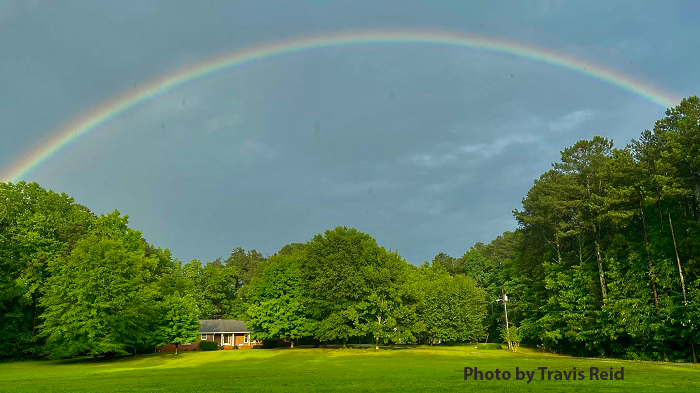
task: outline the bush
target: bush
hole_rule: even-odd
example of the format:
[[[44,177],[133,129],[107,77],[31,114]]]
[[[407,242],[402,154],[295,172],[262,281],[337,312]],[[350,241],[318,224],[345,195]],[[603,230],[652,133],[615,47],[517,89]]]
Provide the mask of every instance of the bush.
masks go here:
[[[280,347],[279,346],[279,341],[276,339],[270,339],[268,340],[266,339],[262,341],[262,347],[266,349],[271,349]]]
[[[521,339],[522,338],[519,330],[517,326],[511,325],[507,331],[505,327],[502,327],[500,331],[502,336],[505,341],[509,342],[513,346],[510,348],[513,352],[517,352]]]
[[[200,350],[203,351],[211,351],[218,350],[219,348],[219,344],[215,341],[201,341],[200,344]]]
[[[481,350],[498,350],[502,349],[502,345],[497,343],[484,343],[482,344],[478,344],[476,345],[476,349]]]

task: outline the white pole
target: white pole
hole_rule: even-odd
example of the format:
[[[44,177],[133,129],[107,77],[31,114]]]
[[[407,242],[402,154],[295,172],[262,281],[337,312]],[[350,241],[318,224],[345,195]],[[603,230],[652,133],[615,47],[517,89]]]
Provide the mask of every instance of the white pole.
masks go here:
[[[510,338],[509,329],[509,324],[507,310],[507,304],[508,298],[504,291],[503,287],[502,286],[502,291],[504,307],[505,320],[506,324],[506,330],[508,345],[509,349],[512,350],[512,343]]]

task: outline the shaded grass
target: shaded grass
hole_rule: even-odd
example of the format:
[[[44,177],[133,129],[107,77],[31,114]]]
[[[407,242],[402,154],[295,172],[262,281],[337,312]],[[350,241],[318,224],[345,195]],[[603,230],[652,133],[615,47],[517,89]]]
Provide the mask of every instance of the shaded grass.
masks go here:
[[[350,391],[391,392],[468,390],[508,392],[550,391],[685,392],[700,392],[700,369],[698,365],[598,359],[575,358],[538,352],[522,348],[515,355],[507,350],[477,350],[474,345],[448,347],[420,347],[398,351],[357,348],[341,349],[296,349],[187,352],[176,356],[172,354],[154,354],[99,362],[89,361],[29,361],[0,364],[0,391],[17,392],[86,392],[103,391],[126,392],[142,391],[153,392],[227,391],[264,392]],[[534,381],[528,385],[525,381],[515,381],[513,375],[509,381],[464,381],[464,367],[477,367],[482,371],[506,370],[514,374],[516,367],[528,370],[546,367],[551,370],[568,371],[575,367],[587,371],[592,366],[605,370],[625,366],[625,381]]]

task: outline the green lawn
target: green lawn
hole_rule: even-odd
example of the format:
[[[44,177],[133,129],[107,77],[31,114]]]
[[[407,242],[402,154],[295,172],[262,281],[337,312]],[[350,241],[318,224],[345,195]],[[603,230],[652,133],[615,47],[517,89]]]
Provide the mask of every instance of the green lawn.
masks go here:
[[[478,350],[473,346],[457,347],[422,347],[407,349],[297,349],[224,351],[145,355],[108,361],[77,360],[59,361],[27,361],[0,364],[0,391],[17,392],[92,392],[96,391],[127,392],[140,391],[169,392],[233,391],[252,392],[360,391],[393,392],[427,391],[496,391],[500,392],[543,391],[683,392],[700,392],[700,365],[576,358],[535,352],[524,348],[515,354],[505,350]],[[538,371],[535,380],[529,384],[512,376],[510,381],[464,381],[464,367],[477,367],[481,371],[510,371],[513,375],[516,368]],[[540,381],[538,367],[546,367],[550,370],[568,371],[575,367],[586,372],[586,381]],[[625,368],[625,380],[588,381],[588,371],[591,366],[602,370]]]

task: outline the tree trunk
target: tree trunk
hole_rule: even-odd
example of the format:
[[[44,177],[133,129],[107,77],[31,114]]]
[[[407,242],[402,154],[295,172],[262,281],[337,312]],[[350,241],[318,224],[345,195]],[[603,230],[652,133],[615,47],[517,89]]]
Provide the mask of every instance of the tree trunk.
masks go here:
[[[32,294],[34,308],[33,312],[32,331],[32,336],[33,338],[36,334],[36,323],[38,311],[37,312],[38,306],[38,302],[37,302],[35,293]]]
[[[560,243],[559,236],[555,234],[556,249],[557,255],[557,260],[558,264],[562,265],[562,259],[560,247]]]
[[[695,184],[694,191],[695,198],[694,201],[694,207],[693,205],[694,211],[694,218],[697,222],[700,218],[700,213],[699,209],[700,201],[700,184]]]
[[[658,195],[659,195],[659,190],[657,189],[657,197],[656,199],[657,209],[659,216],[659,224],[661,228],[662,231],[663,229],[664,222],[663,217],[663,213],[661,205],[661,199]]]
[[[294,338],[291,338],[290,341],[290,348],[293,349],[294,347]]]
[[[682,269],[681,262],[679,256],[676,240],[671,217],[670,212],[667,211],[674,247],[674,249],[678,266],[680,279],[682,290],[684,302],[685,305],[687,302],[687,298]]]
[[[179,343],[175,343],[175,355],[178,355]]]
[[[584,261],[583,244],[583,243],[580,236],[577,236],[578,249],[579,261],[579,266],[583,266]]]
[[[343,337],[343,348],[347,348],[347,337]]]
[[[681,285],[684,300],[684,304],[687,304],[687,298],[686,291],[682,269],[682,267],[678,251],[677,244],[673,227],[672,220],[669,210],[667,212],[669,220],[669,224],[671,231],[675,254],[678,266]],[[696,363],[697,361],[694,343],[691,342],[691,345],[693,357],[693,362]]]
[[[381,329],[382,323],[382,313],[380,312],[378,312],[377,317],[378,325]],[[378,350],[379,348],[379,338],[377,335],[375,345],[375,350]]]
[[[659,308],[659,304],[657,291],[655,279],[653,263],[651,249],[648,234],[644,211],[640,201],[640,213],[642,221],[643,227],[643,235],[645,243],[645,247],[647,256],[649,273],[655,307],[658,313]]]
[[[604,272],[603,268],[602,259],[600,248],[600,244],[597,239],[595,242],[596,253],[597,257],[598,269],[600,282],[602,295],[603,300],[605,301],[607,297],[607,289],[604,276]]]

